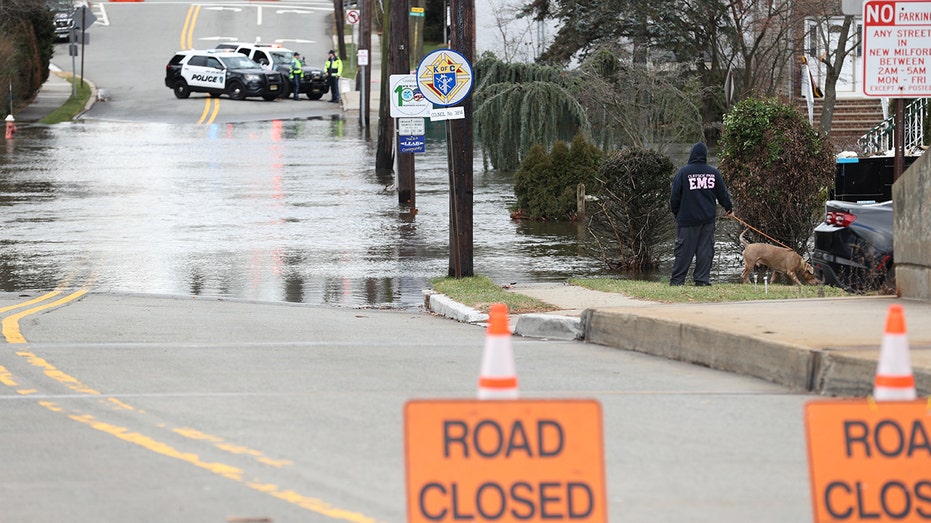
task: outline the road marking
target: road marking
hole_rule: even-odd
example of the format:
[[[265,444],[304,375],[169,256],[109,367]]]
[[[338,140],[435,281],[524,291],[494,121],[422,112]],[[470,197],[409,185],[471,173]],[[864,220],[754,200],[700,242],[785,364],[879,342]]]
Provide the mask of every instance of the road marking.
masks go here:
[[[60,294],[60,291],[56,290],[31,300],[14,305],[9,306],[0,308],[0,313],[6,312],[38,303]]]
[[[203,123],[212,124],[217,117],[220,107],[220,99],[216,98],[208,97],[205,102],[205,106],[201,116],[197,123],[198,125]],[[212,115],[211,113],[211,101],[213,105]],[[206,119],[208,114],[210,114],[210,118]]]
[[[196,454],[182,451],[166,443],[133,431],[127,428],[102,421],[89,414],[70,412],[53,402],[39,401],[40,405],[53,412],[64,414],[69,418],[93,429],[161,455],[184,462],[219,476],[242,484],[252,489],[266,494],[312,512],[334,519],[357,523],[377,523],[376,519],[360,513],[334,506],[324,501],[289,490],[285,490],[274,484],[255,479],[245,480],[243,469],[221,462],[209,462],[202,459]]]
[[[214,108],[209,120],[207,122],[208,124],[212,124],[215,120],[218,114],[220,107],[220,99],[218,98],[214,98]]]
[[[192,4],[189,9],[182,30],[180,44],[181,49],[193,49],[193,34],[198,14],[202,6],[198,4]]]
[[[110,24],[108,16],[105,8],[105,4],[101,3],[93,3],[92,9],[98,11],[97,18],[97,23],[103,26],[109,26]]]
[[[208,97],[205,101],[205,105],[204,109],[200,118],[197,122],[197,124],[202,124],[205,120],[210,110],[211,105],[211,101],[212,99]]]
[[[68,410],[47,399],[39,399],[38,404],[53,412],[64,414],[69,418],[99,431],[156,453],[188,463],[222,477],[238,482],[250,488],[309,511],[334,519],[357,523],[378,523],[376,519],[357,512],[334,506],[324,501],[298,493],[258,479],[245,480],[243,476],[244,471],[235,466],[219,462],[206,462],[194,453],[181,451],[168,444],[129,429],[100,420],[89,414]],[[46,360],[29,351],[16,351],[17,355],[26,359],[28,363],[41,369],[46,376],[61,383],[78,394],[57,397],[64,399],[91,397],[101,398],[102,403],[109,404],[117,410],[127,410],[140,413],[145,412],[111,396],[105,396],[57,368]],[[261,464],[279,469],[293,465],[291,460],[269,458],[260,451],[236,444],[189,427],[170,428],[158,425],[190,441],[205,442],[223,452],[238,456],[246,456]],[[2,319],[3,333],[9,343],[27,343],[18,326],[19,319],[53,307],[71,302],[87,293],[85,288],[59,299],[21,312]],[[0,308],[0,313],[43,302],[60,294],[57,290],[20,304]],[[12,388],[19,386],[13,374],[4,367],[0,365],[0,384]],[[19,390],[19,394],[36,394],[36,389]],[[40,398],[49,396],[31,396]]]
[[[257,25],[260,26],[262,25],[263,9],[264,8],[260,5],[258,6],[257,7]]]
[[[87,293],[87,289],[82,289],[72,294],[58,300],[42,305],[5,317],[0,324],[2,327],[2,333],[8,343],[13,344],[21,344],[26,342],[20,331],[19,324],[19,320],[24,317],[56,306],[63,305],[80,297]]]

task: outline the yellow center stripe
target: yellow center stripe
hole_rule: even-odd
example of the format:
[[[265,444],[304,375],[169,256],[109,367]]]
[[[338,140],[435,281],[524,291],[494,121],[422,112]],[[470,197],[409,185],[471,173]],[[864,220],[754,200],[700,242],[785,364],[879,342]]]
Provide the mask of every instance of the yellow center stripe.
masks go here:
[[[2,327],[2,333],[8,343],[13,344],[18,344],[27,343],[20,331],[19,320],[24,317],[41,311],[50,308],[65,304],[79,298],[88,292],[82,289],[58,300],[48,303],[5,317],[0,324]]]

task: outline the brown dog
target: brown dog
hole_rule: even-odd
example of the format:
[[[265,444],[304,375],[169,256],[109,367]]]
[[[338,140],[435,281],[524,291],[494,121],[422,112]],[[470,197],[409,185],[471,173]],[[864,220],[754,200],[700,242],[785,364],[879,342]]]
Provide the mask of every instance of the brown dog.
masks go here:
[[[765,266],[773,271],[773,283],[775,283],[779,273],[787,274],[798,286],[802,284],[795,272],[801,273],[808,284],[816,284],[817,280],[814,275],[814,268],[803,260],[801,256],[791,249],[760,243],[747,243],[743,238],[748,229],[744,229],[740,236],[740,240],[744,247],[743,255],[745,266],[741,276],[744,283],[749,283],[749,274],[758,266]]]

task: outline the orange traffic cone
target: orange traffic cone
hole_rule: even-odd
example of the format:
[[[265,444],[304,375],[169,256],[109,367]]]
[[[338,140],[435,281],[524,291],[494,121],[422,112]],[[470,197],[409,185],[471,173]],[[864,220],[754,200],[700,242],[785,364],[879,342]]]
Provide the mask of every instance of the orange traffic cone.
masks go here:
[[[885,333],[881,347],[873,394],[875,401],[893,401],[912,400],[916,399],[915,382],[910,359],[903,307],[897,304],[889,306],[885,329]]]
[[[511,334],[508,324],[508,314],[506,304],[497,303],[491,306],[482,361],[481,373],[478,382],[478,399],[518,399],[518,385],[511,341]]]

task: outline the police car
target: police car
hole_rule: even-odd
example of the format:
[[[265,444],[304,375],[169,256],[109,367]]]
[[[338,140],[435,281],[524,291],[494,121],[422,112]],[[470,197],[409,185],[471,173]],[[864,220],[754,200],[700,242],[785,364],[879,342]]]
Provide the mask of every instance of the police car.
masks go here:
[[[214,98],[227,93],[232,99],[239,100],[249,97],[261,97],[268,101],[276,100],[287,88],[287,84],[280,72],[263,70],[260,65],[244,55],[226,50],[203,50],[180,51],[173,56],[166,67],[165,85],[173,90],[176,97],[181,99],[188,98],[192,92],[205,92]]]
[[[257,63],[264,63],[281,72],[287,83],[288,93],[293,93],[293,83],[290,77],[290,69],[294,54],[293,50],[285,48],[278,44],[231,42],[218,44],[217,48],[240,53],[250,58]],[[318,100],[329,91],[329,84],[323,70],[319,68],[311,67],[305,64],[302,69],[303,75],[300,87],[300,92],[306,95],[311,100]]]

